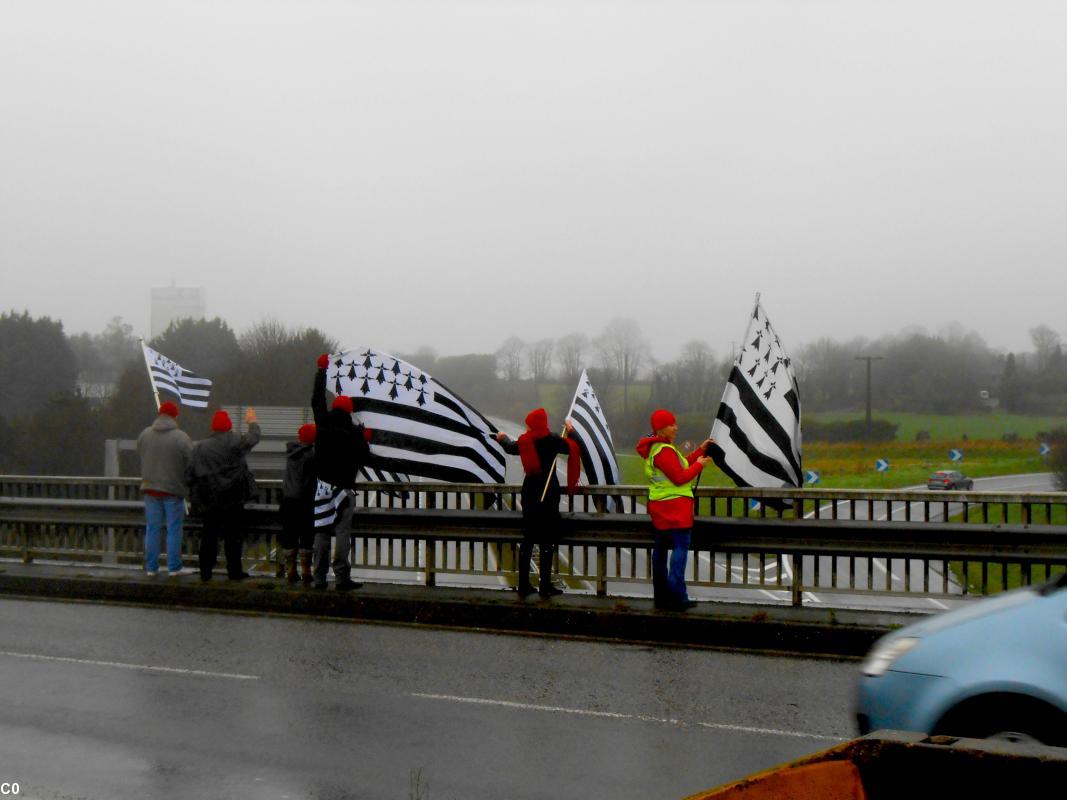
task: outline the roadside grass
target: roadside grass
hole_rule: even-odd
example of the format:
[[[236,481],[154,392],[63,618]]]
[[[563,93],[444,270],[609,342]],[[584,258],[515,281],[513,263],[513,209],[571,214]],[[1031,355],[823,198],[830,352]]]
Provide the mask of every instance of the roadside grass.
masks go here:
[[[963,463],[952,464],[948,450],[961,445],[957,442],[944,441],[871,443],[811,443],[804,447],[804,469],[818,471],[820,477],[818,488],[890,489],[924,484],[931,473],[939,469],[958,469],[971,478],[1047,471],[1048,466],[1031,442],[1005,442],[998,440],[976,440],[965,443]],[[644,484],[643,461],[635,454],[617,454],[623,484]],[[705,469],[699,485],[710,487],[729,487],[734,483],[714,465]],[[891,469],[882,473],[876,472],[875,463],[878,458],[887,459]]]
[[[1011,434],[1036,442],[1037,434],[1067,425],[1067,419],[1061,416],[1032,416],[996,412],[966,415],[941,415],[874,411],[873,416],[899,424],[897,441],[913,441],[918,431],[928,431],[931,440],[954,441],[953,446],[960,446],[965,435],[968,440],[996,440]],[[863,412],[825,412],[811,414],[805,413],[804,418],[827,422],[863,419]]]

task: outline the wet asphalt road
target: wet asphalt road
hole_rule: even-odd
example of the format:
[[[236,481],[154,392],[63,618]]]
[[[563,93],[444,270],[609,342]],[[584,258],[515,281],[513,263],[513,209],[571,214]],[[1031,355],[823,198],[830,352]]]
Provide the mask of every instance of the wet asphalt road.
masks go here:
[[[19,781],[23,798],[387,798],[391,800],[466,800],[476,798],[679,798],[852,737],[851,698],[858,666],[854,663],[343,623],[82,604],[0,600],[0,781]]]

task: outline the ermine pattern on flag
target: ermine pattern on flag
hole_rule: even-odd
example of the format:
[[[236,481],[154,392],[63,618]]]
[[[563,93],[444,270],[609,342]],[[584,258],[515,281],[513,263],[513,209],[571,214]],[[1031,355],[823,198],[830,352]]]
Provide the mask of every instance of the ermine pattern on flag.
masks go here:
[[[749,322],[743,346],[734,363],[711,433],[715,443],[709,451],[715,462],[738,486],[767,487],[800,487],[803,482],[799,390],[792,363],[758,300]]]
[[[495,438],[496,428],[482,415],[457,395],[427,373],[395,357],[363,347],[334,355],[327,370],[327,388],[335,394],[351,396],[358,420],[372,431],[370,467],[398,474],[423,476],[430,479],[454,482],[499,483],[505,480],[505,454]]]
[[[187,370],[169,358],[144,344],[143,346],[152,381],[157,389],[169,392],[177,397],[181,405],[200,408],[207,408],[212,381]]]
[[[619,485],[620,473],[609,428],[602,407],[585,370],[582,371],[568,415],[573,425],[573,436],[581,446],[582,465],[585,472],[587,485]],[[609,498],[609,510],[613,510],[614,502]]]

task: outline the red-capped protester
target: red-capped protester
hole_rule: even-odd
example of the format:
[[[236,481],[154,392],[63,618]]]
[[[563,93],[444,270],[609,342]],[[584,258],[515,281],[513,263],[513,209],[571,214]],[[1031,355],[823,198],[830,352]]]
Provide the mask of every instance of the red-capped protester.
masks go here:
[[[212,435],[196,444],[193,450],[188,473],[190,492],[194,512],[203,518],[198,563],[201,580],[210,580],[217,561],[219,537],[223,539],[227,571],[230,580],[241,580],[249,576],[243,569],[242,558],[244,534],[244,505],[254,493],[254,479],[247,463],[247,455],[260,440],[261,431],[254,408],[248,408],[245,414],[247,433],[240,435],[235,432],[229,414],[222,410],[216,412],[211,423]]]
[[[341,394],[335,397],[328,411],[326,405],[326,385],[329,354],[321,354],[318,359],[311,403],[316,426],[315,459],[318,480],[349,491],[354,489],[358,470],[369,462],[370,431],[353,421],[352,415],[355,411],[352,398]],[[332,566],[338,591],[350,591],[363,585],[352,580],[349,555],[352,545],[352,502],[344,504],[342,513],[332,527],[317,528],[313,553],[314,588],[326,589],[327,567]],[[335,539],[333,559],[329,561],[329,549],[331,532]]]
[[[520,456],[525,475],[522,487],[523,540],[520,546],[518,592],[523,598],[535,591],[530,581],[531,558],[533,545],[538,543],[540,559],[538,592],[543,598],[562,593],[550,582],[555,545],[561,534],[562,524],[559,508],[561,489],[555,470],[555,457],[562,455],[568,458],[567,484],[568,493],[572,493],[578,482],[581,464],[579,444],[574,440],[551,432],[547,414],[542,407],[528,413],[526,420],[527,431],[516,440],[509,439],[502,431],[495,436],[507,453]],[[573,429],[569,419],[564,426],[568,436]]]
[[[653,578],[655,606],[667,610],[683,610],[696,604],[688,598],[685,582],[685,573],[694,515],[693,485],[710,459],[706,453],[713,440],[709,438],[690,454],[684,455],[674,444],[678,430],[676,418],[671,412],[660,408],[651,415],[652,435],[641,439],[637,444],[637,452],[645,461],[645,475],[649,482],[649,501],[647,505],[654,529]]]
[[[282,572],[279,577],[284,576],[290,585],[302,581],[306,587],[312,584],[312,551],[315,533],[314,520],[315,496],[318,480],[316,472],[315,456],[316,424],[304,424],[298,428],[296,442],[289,441],[286,446],[286,467],[282,484],[282,496],[279,507],[282,525],[279,548],[285,560],[281,561]],[[297,567],[298,554],[300,571],[298,576]]]

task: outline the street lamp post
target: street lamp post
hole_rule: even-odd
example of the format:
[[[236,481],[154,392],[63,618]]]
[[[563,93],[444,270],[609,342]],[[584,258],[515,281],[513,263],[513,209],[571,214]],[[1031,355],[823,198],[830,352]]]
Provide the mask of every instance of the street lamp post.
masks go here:
[[[866,371],[866,415],[865,417],[866,431],[869,438],[872,426],[872,403],[871,380],[872,370],[871,363],[875,360],[882,360],[883,357],[866,355],[868,356],[857,356],[854,360],[862,360],[867,362]]]

